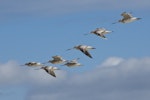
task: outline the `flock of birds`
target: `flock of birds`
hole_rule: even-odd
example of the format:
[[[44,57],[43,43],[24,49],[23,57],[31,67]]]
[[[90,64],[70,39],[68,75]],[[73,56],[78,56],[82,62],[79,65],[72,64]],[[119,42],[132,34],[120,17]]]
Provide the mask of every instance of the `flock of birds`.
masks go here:
[[[63,64],[65,66],[71,67],[78,66],[82,66],[82,64],[78,62],[79,58],[71,60],[66,60],[61,57],[62,56],[55,55],[57,56],[52,56],[53,59],[48,61],[48,62],[43,63],[35,62],[29,62],[24,64],[23,66],[36,67],[41,67],[38,69],[42,69],[44,70],[49,74],[54,77],[56,77],[56,75],[54,71],[57,70],[61,70],[57,67],[44,65],[47,63],[56,64]],[[121,23],[128,23],[141,19],[141,18],[134,17],[130,14],[132,13],[123,12],[121,15],[123,18],[112,24]],[[89,50],[95,49],[94,47],[86,45],[76,45],[78,46],[74,46],[74,47],[67,50],[71,50],[74,49],[79,50],[83,53],[90,58],[92,58],[92,56],[89,52]],[[113,32],[108,30],[107,30],[104,28],[97,28],[89,33],[94,34],[104,39],[106,39],[105,33],[106,34]]]

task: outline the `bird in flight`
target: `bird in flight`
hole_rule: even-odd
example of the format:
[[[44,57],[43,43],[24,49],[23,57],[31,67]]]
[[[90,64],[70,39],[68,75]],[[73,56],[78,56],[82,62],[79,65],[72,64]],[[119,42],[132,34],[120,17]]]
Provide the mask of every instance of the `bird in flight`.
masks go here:
[[[91,54],[87,51],[89,50],[96,49],[94,47],[85,45],[76,45],[78,46],[74,46],[73,48],[67,50],[69,50],[74,49],[79,50],[87,56],[91,58],[92,58]]]
[[[51,66],[46,66],[39,68],[44,70],[49,74],[54,77],[56,77],[56,75],[54,71],[57,70],[61,70],[59,68]]]
[[[117,20],[119,21],[112,24],[115,24],[119,22],[122,23],[128,23],[138,20],[142,19],[141,18],[135,17],[130,14],[132,13],[123,12],[121,15],[123,18],[119,20]]]
[[[49,62],[45,62],[48,63],[57,64],[61,64],[67,61],[60,56],[56,55],[57,56],[52,56],[53,59],[48,61]]]
[[[79,58],[75,59],[74,59],[70,61],[67,61],[67,63],[63,64],[69,67],[82,66],[82,64],[77,61]]]
[[[25,65],[20,65],[23,66],[36,67],[43,66],[43,64],[38,62],[29,62],[27,63],[23,64]]]
[[[90,32],[91,33],[96,35],[102,38],[107,39],[105,35],[106,34],[107,34],[111,32],[114,32],[112,31],[107,30],[104,28],[96,28],[96,29]]]

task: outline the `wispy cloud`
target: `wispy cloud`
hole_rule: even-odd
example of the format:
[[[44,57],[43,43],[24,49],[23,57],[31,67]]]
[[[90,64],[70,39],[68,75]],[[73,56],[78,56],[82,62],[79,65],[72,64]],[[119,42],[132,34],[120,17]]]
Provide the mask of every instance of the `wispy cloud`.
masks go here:
[[[55,78],[52,77],[43,70],[35,70],[35,68],[28,68],[25,66],[20,66],[20,65],[16,63],[18,62],[10,61],[9,62],[5,64],[1,64],[0,67],[0,81],[1,79],[0,85],[12,85],[25,83],[34,84],[36,83],[38,86],[38,84],[42,85],[41,84],[45,85],[47,84],[51,84],[54,82],[52,81],[58,82],[62,80],[63,78],[64,80],[66,76],[66,72],[62,71],[55,72],[57,73],[59,77]]]
[[[1,10],[0,8],[1,15],[6,14],[6,15],[10,14],[14,15],[15,14],[31,14],[40,15],[47,14],[45,15],[62,14],[71,12],[82,11],[96,10],[107,9],[120,9],[118,8],[125,9],[145,9],[149,8],[150,4],[149,0],[145,0],[139,1],[138,2],[135,0],[117,1],[111,0],[70,0],[61,0],[57,1],[53,0],[28,0],[24,1],[14,0],[1,0],[0,2]]]
[[[107,59],[93,70],[89,70],[88,72],[78,74],[74,74],[70,76],[68,76],[66,72],[62,71],[58,71],[57,74],[57,78],[52,77],[42,70],[33,70],[35,69],[20,66],[15,62],[11,61],[5,64],[1,64],[0,67],[0,75],[1,85],[7,85],[20,84],[27,83],[33,86],[29,93],[27,97],[27,100],[50,100],[48,99],[57,100],[63,99],[68,100],[77,100],[92,99],[97,100],[101,99],[122,100],[132,100],[134,99],[139,100],[143,99],[145,100],[149,100],[150,96],[150,88],[149,84],[150,84],[149,78],[150,74],[150,58],[144,58],[138,59],[134,58],[130,59],[126,59],[115,57],[111,57]]]
[[[85,100],[89,99],[98,100],[102,99],[105,100],[134,100],[132,99],[138,100],[145,99],[143,100],[148,100],[150,96],[150,88],[149,84],[150,84],[149,78],[150,72],[150,58],[134,59],[128,59],[126,60],[122,58],[112,57],[107,59],[104,63],[94,70],[78,75],[73,76],[66,82],[67,81],[62,82],[58,85],[47,86],[43,86],[40,88],[35,89],[29,97],[28,100],[43,100],[41,99],[47,100],[51,99],[56,100],[58,100],[62,98],[66,100]],[[116,63],[114,65],[114,62],[118,62]]]

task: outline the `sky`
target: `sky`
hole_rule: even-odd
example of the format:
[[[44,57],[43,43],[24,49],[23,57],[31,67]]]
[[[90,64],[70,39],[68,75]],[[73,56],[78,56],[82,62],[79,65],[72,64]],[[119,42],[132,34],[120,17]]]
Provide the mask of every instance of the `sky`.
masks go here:
[[[150,41],[149,37],[150,15],[148,12],[150,9],[150,0],[144,0],[140,1],[134,0],[127,0],[125,1],[113,0],[60,0],[56,1],[52,0],[25,0],[27,1],[19,0],[0,0],[0,99],[5,100],[58,100],[62,99],[67,100],[137,100],[149,100],[150,96],[150,82],[149,78],[150,74],[150,47],[149,45]],[[79,62],[85,66],[70,68],[60,65],[46,64],[49,65],[58,67],[62,70],[56,71],[56,78],[52,77],[43,70],[35,70],[34,68],[30,68],[26,66],[20,66],[30,61],[43,62],[47,62],[53,55],[59,55],[68,60],[79,58]],[[132,15],[143,19],[131,23],[125,24],[120,23],[112,24],[122,18],[120,15],[124,11],[133,13]],[[90,45],[96,48],[96,49],[89,51],[93,57],[92,59],[87,57],[79,51],[75,50],[66,51],[66,50],[80,44]],[[103,27],[114,32],[106,34],[107,40],[103,39],[92,34],[84,35],[99,27]]]

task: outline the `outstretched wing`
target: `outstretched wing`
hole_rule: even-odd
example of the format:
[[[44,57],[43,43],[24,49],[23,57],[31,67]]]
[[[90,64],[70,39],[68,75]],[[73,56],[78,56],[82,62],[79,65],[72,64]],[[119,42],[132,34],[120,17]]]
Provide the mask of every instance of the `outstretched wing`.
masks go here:
[[[132,18],[132,15],[129,13],[124,12],[120,15],[123,16],[123,19],[127,19]]]
[[[103,35],[105,34],[95,34],[103,38],[107,38]]]
[[[92,58],[91,54],[86,50],[80,49],[81,53],[82,52],[89,57]]]
[[[53,76],[53,77],[57,77],[56,76],[53,69],[50,69],[49,72],[49,74]]]
[[[60,60],[63,59],[59,56],[53,56],[53,59],[56,60]]]

